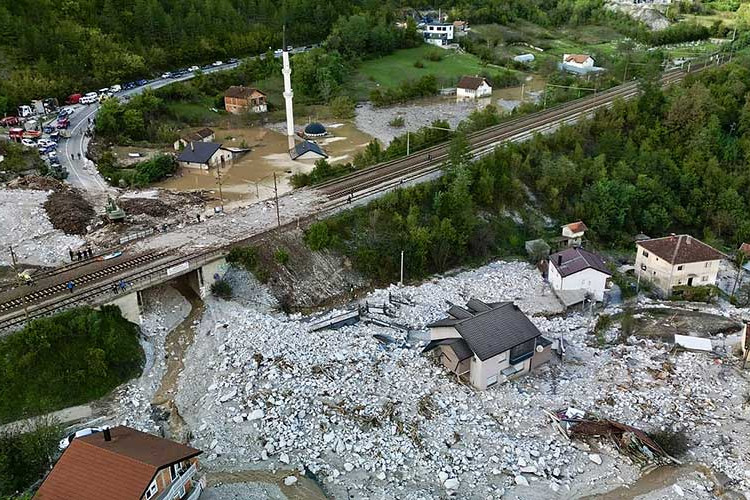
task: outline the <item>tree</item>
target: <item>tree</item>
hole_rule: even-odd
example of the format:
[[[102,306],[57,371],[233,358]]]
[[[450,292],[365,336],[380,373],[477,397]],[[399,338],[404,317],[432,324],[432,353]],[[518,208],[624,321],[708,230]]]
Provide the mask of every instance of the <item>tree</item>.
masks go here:
[[[330,105],[333,116],[340,119],[350,119],[355,117],[355,103],[349,96],[343,95],[334,98]]]

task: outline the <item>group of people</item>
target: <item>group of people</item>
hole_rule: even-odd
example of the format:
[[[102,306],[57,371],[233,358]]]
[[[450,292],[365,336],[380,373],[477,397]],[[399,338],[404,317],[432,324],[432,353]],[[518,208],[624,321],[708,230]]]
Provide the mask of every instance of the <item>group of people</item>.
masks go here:
[[[89,259],[93,258],[93,251],[90,247],[86,247],[85,249],[75,252],[69,248],[68,250],[71,261],[72,262],[76,260],[76,256],[78,261]]]
[[[119,280],[121,281],[115,282],[112,284],[112,288],[115,294],[117,294],[121,291],[125,291],[127,287],[127,283],[123,280]]]

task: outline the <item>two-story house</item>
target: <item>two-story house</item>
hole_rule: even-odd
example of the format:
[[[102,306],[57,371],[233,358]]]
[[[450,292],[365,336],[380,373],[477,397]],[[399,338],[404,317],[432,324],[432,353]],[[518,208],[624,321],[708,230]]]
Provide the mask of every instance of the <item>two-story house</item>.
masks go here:
[[[650,281],[662,295],[667,296],[671,295],[673,287],[682,285],[693,286],[715,285],[720,261],[723,257],[722,253],[690,235],[672,235],[666,237],[649,239],[636,242],[636,254],[635,272],[639,279]]]
[[[199,498],[205,486],[203,480],[198,478],[197,469],[200,450],[124,426],[118,426],[98,433],[74,439],[64,452],[35,495],[36,500],[193,500]]]
[[[267,95],[261,91],[255,88],[240,86],[232,86],[225,92],[224,96],[225,108],[227,112],[234,114],[239,114],[243,112],[263,113],[267,111]]]
[[[454,35],[454,25],[449,23],[428,23],[423,28],[423,36],[426,43],[442,47],[449,45],[453,43]]]
[[[561,240],[566,246],[571,247],[581,246],[583,241],[584,235],[588,228],[582,221],[577,221],[561,226]]]
[[[215,132],[209,128],[204,128],[181,137],[172,145],[177,152],[181,150],[191,142],[213,142],[215,139]]]
[[[612,274],[609,270],[600,256],[581,248],[576,247],[566,249],[549,256],[548,280],[552,288],[557,291],[581,290],[590,295],[594,300],[599,301],[603,300],[608,280]]]
[[[513,302],[486,303],[472,298],[464,307],[454,305],[449,309],[447,317],[427,325],[430,330],[430,341],[422,352],[439,349],[440,359],[446,368],[461,377],[467,378],[476,388],[483,390],[497,383],[502,383],[528,372],[533,368],[548,361],[551,356],[551,342],[543,337],[541,333],[522,311]]]
[[[193,168],[197,169],[208,170],[213,167],[224,166],[231,162],[233,158],[233,152],[227,149],[223,148],[221,144],[210,142],[189,142],[177,157],[177,161],[180,166],[184,168]]]
[[[456,90],[457,100],[471,100],[486,97],[490,97],[492,94],[492,87],[490,83],[486,78],[477,76],[463,76],[458,83]]]

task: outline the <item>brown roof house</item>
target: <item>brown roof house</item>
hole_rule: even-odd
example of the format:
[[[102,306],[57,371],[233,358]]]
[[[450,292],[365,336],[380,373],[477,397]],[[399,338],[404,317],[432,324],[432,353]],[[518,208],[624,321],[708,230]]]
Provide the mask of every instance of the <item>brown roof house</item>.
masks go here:
[[[197,477],[198,455],[203,453],[197,449],[123,426],[118,426],[100,433],[74,439],[62,455],[35,495],[36,500],[46,500],[194,500],[199,497],[204,487],[203,480]]]
[[[459,376],[467,379],[477,388],[481,390],[528,372],[533,368],[548,361],[551,356],[551,342],[543,337],[541,333],[521,310],[512,302],[486,303],[476,299],[471,299],[464,308],[454,305],[448,310],[448,317],[427,325],[430,330],[430,341],[422,352],[439,349],[440,357],[445,367]]]
[[[665,296],[671,295],[673,287],[683,285],[692,286],[715,285],[720,261],[724,255],[712,247],[689,235],[672,235],[666,237],[650,239],[636,242],[636,254],[635,272],[639,279],[650,281],[661,294]]]
[[[490,82],[486,78],[477,76],[463,76],[458,83],[456,91],[457,100],[471,100],[483,97],[489,97],[492,93],[492,87]]]
[[[262,113],[267,112],[267,98],[266,94],[257,89],[243,86],[232,86],[225,92],[224,96],[225,108],[228,113],[239,114],[245,112]]]
[[[551,286],[567,306],[582,302],[587,295],[597,301],[603,301],[608,280],[612,274],[606,266],[602,258],[595,254],[581,248],[576,247],[566,249],[549,256],[548,279]]]
[[[590,55],[584,54],[563,54],[563,65],[566,67],[581,69],[586,69],[594,67],[594,59]]]
[[[562,226],[562,236],[561,240],[565,243],[566,246],[581,246],[584,235],[588,228],[581,220]]]
[[[173,146],[176,151],[179,151],[183,149],[191,142],[213,142],[215,138],[215,133],[212,129],[208,128],[204,128],[202,129],[185,135],[176,141]]]

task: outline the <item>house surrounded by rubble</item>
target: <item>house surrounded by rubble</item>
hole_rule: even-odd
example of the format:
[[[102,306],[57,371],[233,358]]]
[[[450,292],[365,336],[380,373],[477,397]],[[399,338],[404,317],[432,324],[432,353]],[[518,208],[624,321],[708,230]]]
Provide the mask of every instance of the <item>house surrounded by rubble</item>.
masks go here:
[[[672,235],[666,237],[649,239],[635,242],[637,252],[635,266],[636,276],[641,280],[649,281],[663,296],[670,296],[674,287],[683,285],[688,286],[700,286],[715,285],[720,262],[724,255],[705,243],[689,235]]]
[[[521,310],[512,302],[487,303],[472,298],[464,307],[453,305],[448,311],[447,317],[427,325],[430,330],[430,341],[422,352],[427,352],[437,349],[443,365],[455,374],[468,380],[478,389],[484,390],[491,386],[527,373],[532,369],[548,361],[551,357],[551,342],[543,337],[541,333]]]
[[[153,500],[196,500],[204,489],[204,480],[198,476],[198,457],[203,451],[124,426],[118,426],[101,432],[73,439],[42,484],[34,498],[40,500],[64,500],[68,499],[85,500],[130,500],[134,499]]]
[[[578,247],[563,250],[554,254],[550,255],[548,269],[548,280],[552,288],[557,292],[574,292],[579,291],[583,295],[588,295],[596,301],[603,301],[608,280],[613,275],[606,266],[602,258],[598,255]]]

